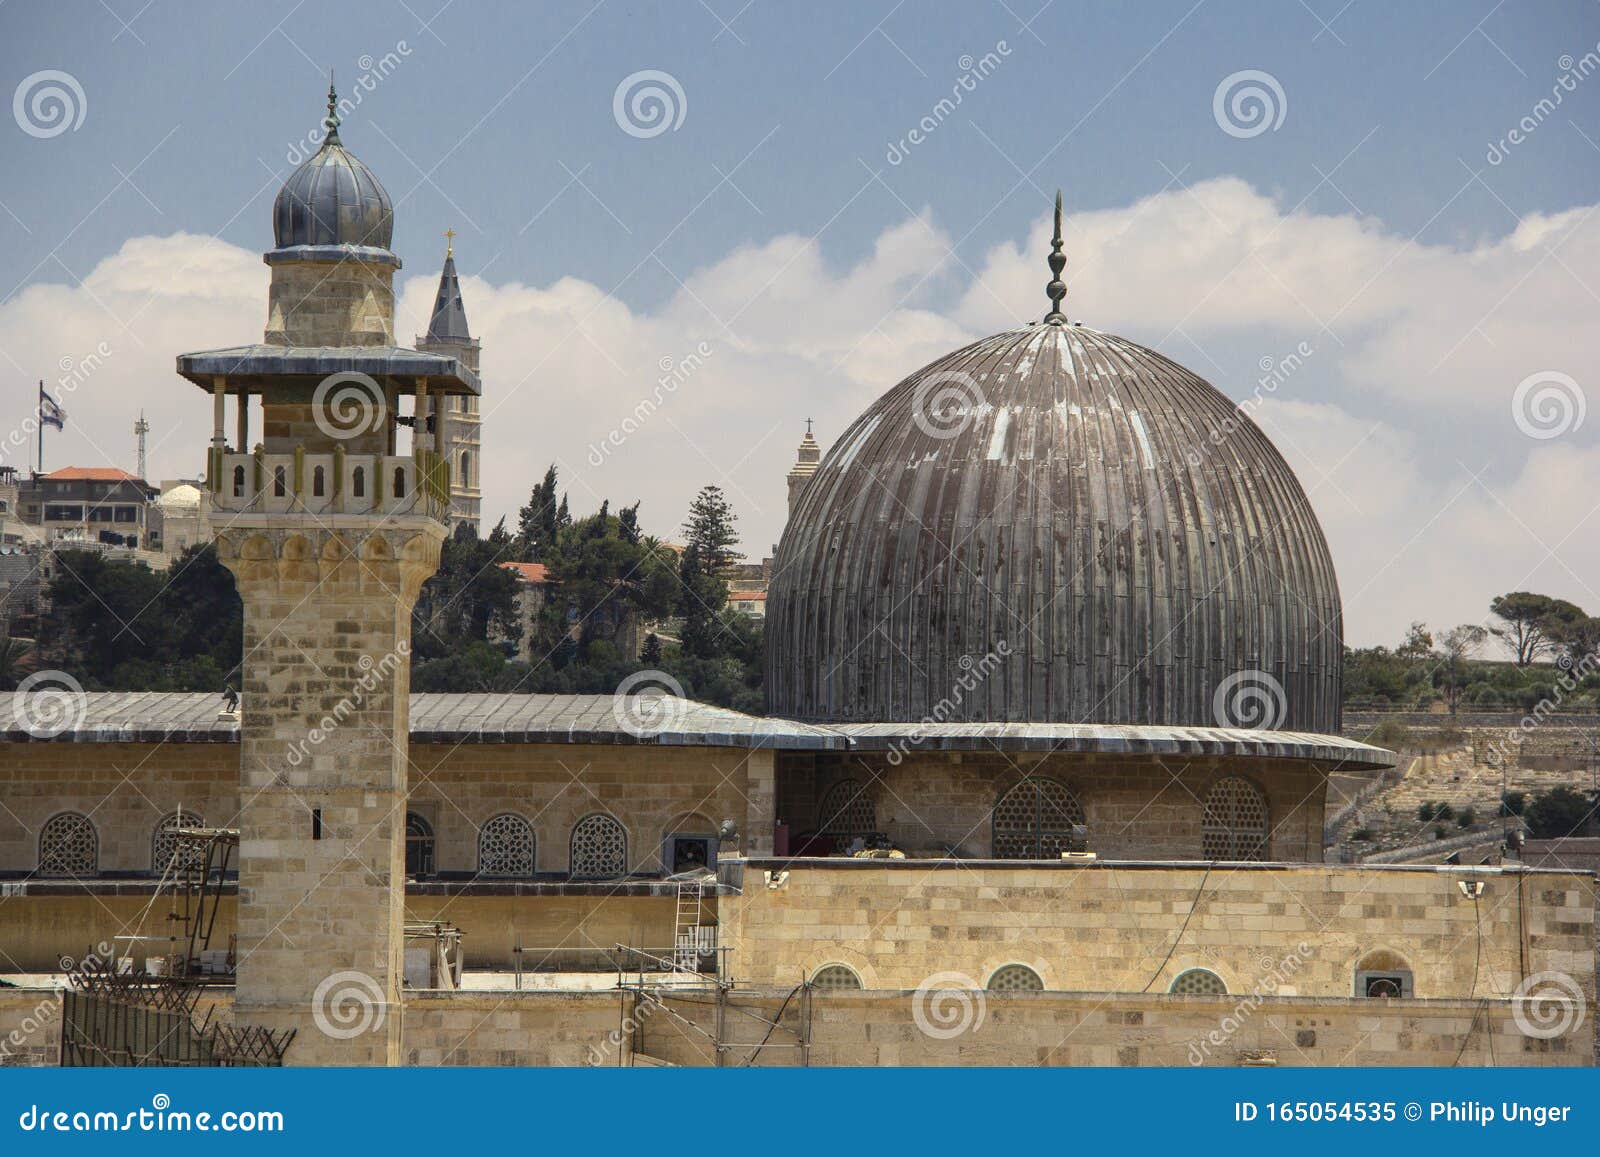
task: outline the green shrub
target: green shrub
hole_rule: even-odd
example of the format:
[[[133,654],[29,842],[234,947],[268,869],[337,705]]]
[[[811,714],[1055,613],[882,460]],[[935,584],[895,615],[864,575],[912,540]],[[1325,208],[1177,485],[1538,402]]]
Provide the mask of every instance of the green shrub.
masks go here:
[[[1471,828],[1476,822],[1475,810],[1469,806],[1461,809],[1456,816],[1457,826],[1463,829]]]

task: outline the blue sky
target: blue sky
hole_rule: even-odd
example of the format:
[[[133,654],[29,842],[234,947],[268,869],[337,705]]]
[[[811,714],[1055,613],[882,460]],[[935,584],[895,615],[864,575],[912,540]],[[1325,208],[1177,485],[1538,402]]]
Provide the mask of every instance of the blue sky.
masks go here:
[[[55,465],[130,458],[126,427],[141,404],[158,423],[152,475],[193,474],[205,434],[205,405],[167,370],[180,350],[255,340],[262,324],[271,199],[320,115],[329,66],[345,93],[382,70],[340,131],[395,198],[405,330],[430,301],[445,227],[452,227],[494,404],[485,478],[490,515],[512,511],[549,460],[559,461],[579,509],[646,496],[645,526],[670,535],[697,485],[719,480],[740,507],[749,551],[758,557],[782,528],[782,481],[803,416],[816,415],[825,444],[881,390],[944,350],[1042,311],[1044,215],[1057,185],[1069,203],[1068,313],[1158,347],[1239,399],[1250,395],[1261,365],[1306,342],[1318,352],[1257,416],[1302,475],[1336,550],[1354,642],[1391,641],[1410,619],[1477,620],[1498,589],[1539,584],[1600,610],[1589,587],[1589,507],[1563,505],[1600,478],[1592,425],[1549,439],[1522,434],[1507,411],[1519,380],[1553,371],[1591,388],[1600,245],[1588,216],[1600,188],[1600,77],[1580,78],[1547,115],[1533,110],[1600,41],[1600,3],[1556,3],[1047,3],[592,3],[199,4],[136,0],[13,1],[0,9],[1,96],[44,69],[69,73],[83,91],[81,125],[53,136],[34,135],[0,118],[0,372],[19,421],[36,378],[105,341],[119,351],[77,394]],[[629,414],[659,365],[706,339],[724,351],[651,429],[597,468],[584,453]],[[622,78],[646,69],[670,74],[682,93],[680,125],[645,139],[622,130],[612,104]],[[1229,132],[1214,112],[1219,87],[1245,70],[1269,74],[1280,121],[1261,133]],[[994,63],[947,116],[937,106],[987,53]],[[1528,115],[1538,124],[1493,164],[1485,155]],[[889,154],[927,116],[937,125],[892,163]]]

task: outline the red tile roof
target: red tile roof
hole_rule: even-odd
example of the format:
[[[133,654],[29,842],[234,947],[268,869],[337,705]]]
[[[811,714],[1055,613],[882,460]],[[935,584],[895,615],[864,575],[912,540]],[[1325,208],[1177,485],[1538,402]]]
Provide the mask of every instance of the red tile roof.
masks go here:
[[[527,562],[513,562],[501,562],[500,567],[516,572],[523,582],[536,585],[547,583],[547,568],[542,564]]]
[[[769,595],[764,591],[733,591],[728,595],[729,601],[765,601]]]
[[[77,480],[110,482],[141,481],[136,476],[120,469],[103,467],[79,467],[73,466],[60,469],[45,475],[45,479],[62,481]]]

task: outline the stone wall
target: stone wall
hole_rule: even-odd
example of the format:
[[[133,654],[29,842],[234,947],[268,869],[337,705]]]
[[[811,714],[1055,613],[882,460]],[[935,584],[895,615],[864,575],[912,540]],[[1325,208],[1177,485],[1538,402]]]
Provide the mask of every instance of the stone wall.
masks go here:
[[[600,886],[570,895],[422,895],[413,887],[405,900],[407,920],[453,922],[464,931],[464,958],[468,968],[510,971],[517,965],[516,946],[522,945],[524,968],[604,966],[599,957],[619,944],[663,951],[673,943],[675,901],[673,895],[620,895]],[[86,889],[75,895],[12,895],[0,899],[0,974],[35,974],[61,971],[62,957],[79,958],[91,947],[118,935],[139,934],[153,938],[140,942],[134,953],[140,959],[179,950],[182,924],[167,917],[182,908],[171,896],[152,905],[147,894],[120,894]],[[236,928],[236,899],[228,894],[220,902],[211,944],[223,948]]]
[[[626,827],[630,869],[642,874],[660,873],[663,842],[668,832],[715,834],[722,820],[735,819],[749,841],[770,841],[773,753],[746,749],[566,744],[412,744],[409,749],[409,808],[426,818],[435,832],[436,869],[451,874],[477,871],[478,828],[492,816],[509,811],[522,815],[535,829],[538,872],[563,875],[568,869],[572,827],[582,817],[600,811],[612,813]],[[98,831],[101,874],[148,875],[153,871],[152,848],[157,825],[180,808],[215,825],[237,824],[240,746],[230,743],[104,744],[0,742],[0,874],[27,875],[37,866],[39,829],[50,817],[67,810],[87,813]],[[307,726],[283,741],[283,764],[305,745]]]
[[[1394,867],[1109,864],[1015,866],[997,862],[752,861],[745,866],[743,895],[723,901],[719,914],[739,982],[784,987],[832,962],[851,966],[866,988],[915,988],[937,973],[959,972],[980,988],[1003,964],[1021,963],[1037,972],[1047,990],[1164,993],[1178,974],[1194,967],[1216,972],[1231,992],[1261,991],[1270,978],[1281,992],[1329,999],[1353,994],[1357,966],[1372,954],[1382,952],[1413,972],[1417,997],[1461,999],[1511,994],[1524,976],[1549,970],[1569,974],[1594,999],[1594,878],[1576,873]],[[1461,880],[1485,884],[1477,901],[1462,894]],[[768,871],[788,873],[776,888],[765,886]]]
[[[820,825],[819,806],[832,785],[848,777],[865,786],[874,806],[877,828],[910,854],[986,857],[992,854],[991,812],[999,798],[1026,776],[1053,778],[1068,786],[1085,812],[1089,848],[1106,858],[1200,858],[1203,802],[1212,785],[1223,776],[1242,776],[1266,794],[1271,860],[1320,860],[1328,767],[1305,761],[1207,758],[1165,759],[1138,756],[1024,753],[1015,755],[911,751],[895,765],[886,753],[804,755],[784,752],[778,756],[778,816],[797,836]]]
[[[1509,1001],[1312,999],[1283,996],[1219,997],[1095,993],[813,992],[806,1026],[801,1005],[786,988],[735,991],[724,1013],[724,1067],[897,1065],[1204,1066],[1268,1065],[1357,1066],[1592,1065],[1592,1045],[1582,1029],[1542,1040],[1521,1032]],[[635,1005],[633,994],[606,992],[481,992],[412,994],[406,1001],[402,1062],[409,1065],[621,1066],[656,1061],[692,1066],[715,1066],[716,999],[706,994],[668,999],[669,1012]],[[54,1064],[59,1044],[59,1004],[54,993],[39,989],[0,990],[0,1064]],[[807,1026],[808,1052],[795,1048]],[[783,1027],[767,1035],[772,1020]]]

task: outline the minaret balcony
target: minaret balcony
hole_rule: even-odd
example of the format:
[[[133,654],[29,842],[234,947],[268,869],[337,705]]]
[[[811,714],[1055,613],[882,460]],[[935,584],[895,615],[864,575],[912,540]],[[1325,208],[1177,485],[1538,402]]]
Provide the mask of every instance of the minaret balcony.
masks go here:
[[[445,522],[450,510],[448,460],[421,447],[412,455],[346,453],[341,446],[330,452],[308,452],[301,446],[288,453],[269,453],[259,447],[249,454],[214,448],[208,477],[215,511],[224,516],[280,515],[312,518],[421,516]]]

